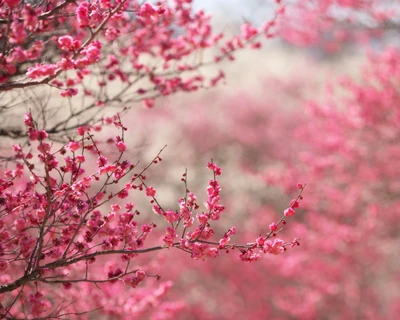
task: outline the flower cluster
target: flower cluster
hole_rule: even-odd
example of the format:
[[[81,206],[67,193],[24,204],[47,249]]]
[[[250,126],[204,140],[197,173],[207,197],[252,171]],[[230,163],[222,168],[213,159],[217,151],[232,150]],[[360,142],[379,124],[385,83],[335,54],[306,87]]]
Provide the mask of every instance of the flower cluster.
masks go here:
[[[122,158],[127,150],[125,139],[126,128],[122,125],[119,115],[105,119],[104,124],[116,127],[121,133],[110,141],[116,142],[117,155],[114,160],[102,152],[94,136],[94,127],[84,126],[77,129],[78,137],[59,147],[52,144],[46,131],[38,128],[30,113],[25,113],[24,121],[32,148],[27,153],[20,144],[13,147],[17,162],[14,170],[6,170],[0,182],[0,251],[1,255],[0,268],[5,275],[0,278],[0,294],[18,292],[21,296],[17,303],[11,302],[9,310],[28,308],[33,316],[46,316],[54,306],[53,302],[45,297],[49,284],[61,284],[64,289],[72,292],[76,286],[86,282],[100,284],[116,285],[120,282],[133,289],[149,276],[145,270],[132,268],[131,264],[143,253],[174,248],[190,254],[193,259],[202,260],[218,257],[221,251],[240,249],[242,261],[251,261],[260,255],[254,252],[257,248],[262,253],[277,254],[285,250],[288,244],[279,239],[267,240],[277,234],[270,232],[255,242],[242,245],[232,244],[231,239],[237,232],[235,227],[230,228],[219,240],[214,238],[217,234],[213,225],[220,219],[225,209],[221,202],[221,187],[216,177],[222,174],[221,168],[211,161],[207,166],[213,172],[213,179],[209,181],[203,211],[197,203],[197,196],[188,190],[186,173],[182,178],[186,189],[185,197],[178,200],[178,209],[164,209],[156,198],[157,192],[155,188],[148,185],[145,171],[162,160],[159,154],[143,169]],[[140,214],[135,205],[127,200],[133,192],[143,193],[150,201],[156,214],[163,217],[164,222],[161,228],[151,221],[141,222],[135,217]],[[108,265],[103,273],[98,271],[102,258],[111,255],[119,257],[117,262]],[[156,239],[156,228],[165,233],[158,245],[150,245],[149,238]],[[296,208],[299,198],[290,205]],[[284,222],[283,217],[277,226]]]
[[[116,2],[105,0],[94,3],[84,0],[79,0],[73,3],[58,1],[53,2],[50,8],[44,3],[33,6],[27,3],[20,3],[21,10],[14,10],[16,3],[10,2],[9,6],[0,11],[0,32],[4,35],[6,51],[0,55],[0,91],[43,84],[47,84],[57,88],[63,98],[71,98],[79,92],[85,95],[100,95],[105,86],[116,87],[111,83],[117,81],[123,85],[117,99],[127,103],[132,100],[141,99],[147,108],[152,108],[156,97],[170,95],[180,91],[189,92],[217,85],[224,77],[223,71],[219,70],[217,75],[204,76],[200,71],[201,67],[228,59],[233,61],[236,52],[248,48],[257,49],[261,47],[261,38],[274,36],[275,21],[280,17],[282,4],[276,4],[276,16],[259,28],[247,22],[242,28],[242,34],[229,38],[221,33],[217,34],[213,32],[209,15],[201,10],[196,12],[191,1],[179,0],[154,4],[148,2],[140,3],[125,0]],[[209,48],[214,48],[214,57],[208,60],[202,59],[198,61],[189,57]],[[97,88],[93,87],[89,90],[82,84],[89,75],[97,81]],[[59,28],[60,24],[68,25],[68,34],[52,36]],[[107,44],[113,42],[118,43],[118,52],[114,52]],[[46,57],[42,63],[36,63],[46,51]],[[158,63],[146,62],[151,55]],[[22,74],[29,77],[21,81]],[[136,97],[132,98],[132,93],[136,93]]]

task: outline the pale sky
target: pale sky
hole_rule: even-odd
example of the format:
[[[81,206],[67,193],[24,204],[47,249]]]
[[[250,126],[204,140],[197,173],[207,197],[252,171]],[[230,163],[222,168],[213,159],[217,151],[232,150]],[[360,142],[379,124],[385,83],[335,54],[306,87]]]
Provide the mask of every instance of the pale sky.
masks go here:
[[[214,14],[216,18],[225,20],[226,22],[231,21],[236,21],[243,22],[244,19],[253,21],[255,23],[264,21],[270,17],[272,11],[270,10],[275,1],[267,0],[194,0],[193,3],[195,8],[203,8],[207,12]]]

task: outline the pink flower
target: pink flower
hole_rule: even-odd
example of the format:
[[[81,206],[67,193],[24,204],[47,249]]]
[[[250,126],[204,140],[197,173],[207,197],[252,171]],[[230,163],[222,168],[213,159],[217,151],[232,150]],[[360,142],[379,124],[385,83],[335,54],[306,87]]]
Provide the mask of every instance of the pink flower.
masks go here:
[[[154,205],[153,208],[153,212],[157,214],[162,215],[163,213],[161,209],[158,205]]]
[[[218,167],[215,163],[211,162],[209,162],[207,166],[207,168],[211,170],[217,175],[221,175],[222,171],[220,167]]]
[[[294,210],[295,209],[299,207],[299,203],[300,202],[296,201],[296,199],[292,199],[290,203],[290,208],[291,206]]]
[[[178,235],[173,227],[168,227],[167,230],[166,234],[162,239],[165,244],[169,246],[173,246],[174,242],[174,239],[178,237]]]
[[[80,163],[84,163],[85,161],[85,156],[83,155],[77,155],[76,158],[77,162]]]
[[[197,218],[200,224],[205,225],[207,224],[209,219],[207,215],[205,214],[199,214],[198,213]]]
[[[108,273],[108,277],[109,279],[113,278],[117,278],[119,276],[123,274],[123,272],[121,268],[118,268],[114,270],[110,270]],[[111,280],[110,283],[114,283],[118,280],[114,279],[116,280]]]
[[[80,136],[83,136],[86,130],[86,127],[85,126],[81,126],[77,128],[77,131]]]
[[[44,130],[39,130],[38,133],[38,139],[42,141],[43,140],[47,139],[48,137],[48,135],[46,131]]]
[[[70,70],[75,68],[75,64],[74,63],[71,59],[67,58],[62,58],[57,64],[60,69],[65,70]]]
[[[99,46],[96,45],[92,43],[92,44],[89,45],[87,49],[82,52],[82,53],[86,54],[87,57],[90,63],[93,63],[99,61],[100,57],[100,50]]]
[[[177,221],[179,218],[179,214],[176,212],[172,210],[168,210],[164,213],[164,217],[167,222],[171,223]]]
[[[236,227],[234,226],[230,228],[226,234],[226,236],[228,236],[236,234]]]
[[[59,45],[61,50],[63,50],[67,51],[71,50],[73,45],[74,41],[72,37],[68,35],[64,35],[64,36],[59,37],[57,41]]]
[[[112,211],[117,212],[121,210],[121,206],[118,204],[112,204],[111,207]]]
[[[103,123],[106,124],[111,124],[113,121],[111,117],[104,117],[103,119]]]
[[[125,204],[125,208],[130,211],[132,211],[134,207],[134,204],[133,204],[129,202]]]
[[[99,167],[103,167],[104,166],[108,163],[108,159],[102,155],[100,155],[97,160],[97,164]]]
[[[128,197],[129,193],[126,189],[121,190],[118,194],[118,196],[120,199],[124,199],[124,198]]]
[[[218,256],[219,256],[219,250],[216,248],[211,248],[207,250],[206,253],[205,252],[207,258],[214,258]]]
[[[126,277],[124,279],[124,283],[128,285],[129,285],[134,288],[137,287],[138,284],[145,279],[146,275],[144,271],[140,270],[139,269],[136,273],[136,276],[132,276]]]
[[[284,212],[284,214],[286,217],[290,217],[294,215],[295,214],[295,210],[292,208],[291,207],[287,208]]]
[[[29,130],[28,133],[29,140],[33,141],[38,140],[38,131],[36,130]]]
[[[15,144],[14,146],[13,144],[13,148],[14,152],[18,153],[22,152],[22,147],[19,145]]]
[[[151,3],[147,2],[141,6],[139,11],[136,15],[144,18],[148,18],[158,13],[156,9]]]
[[[87,2],[83,2],[76,8],[77,19],[80,27],[83,28],[89,25],[90,22],[89,17],[89,8],[90,4]]]
[[[60,91],[60,95],[63,97],[71,97],[77,95],[78,91],[77,89],[73,88],[68,88],[68,89]]]
[[[284,251],[283,242],[281,239],[276,239],[273,241],[266,241],[264,245],[263,250],[265,253],[269,253],[272,254],[277,255],[283,252]]]
[[[28,112],[26,113],[25,113],[24,117],[24,121],[25,125],[29,127],[33,127],[33,122],[31,114]]]
[[[146,190],[146,196],[153,197],[155,196],[156,192],[156,190],[152,187],[147,187]]]
[[[114,172],[117,168],[116,165],[105,165],[107,166],[100,167],[99,170],[100,174],[106,173],[110,173]]]
[[[100,0],[100,4],[101,8],[108,9],[109,9],[111,5],[111,1],[109,0]]]
[[[148,109],[150,109],[154,107],[155,101],[154,99],[144,99],[143,102],[144,106]]]
[[[270,224],[269,227],[272,232],[275,232],[277,229],[278,228],[275,222],[274,222]]]
[[[241,26],[242,35],[245,40],[248,40],[252,38],[256,35],[258,34],[258,29],[252,26],[248,23],[246,23]]]
[[[55,75],[58,68],[58,66],[54,64],[49,64],[43,65],[37,64],[33,67],[30,67],[26,73],[27,76],[32,79],[35,79],[40,77],[51,76]]]
[[[251,250],[247,250],[241,253],[240,258],[242,261],[251,262],[256,261],[262,256],[258,253],[255,253]]]
[[[146,276],[145,272],[143,270],[138,270],[136,273],[136,277],[140,280],[138,281],[142,281]]]
[[[112,41],[116,39],[119,36],[120,32],[119,30],[112,27],[111,27],[107,29],[105,33],[105,36],[108,41]]]
[[[79,149],[80,149],[81,146],[79,142],[75,141],[71,141],[67,144],[67,147],[70,151],[74,152]]]
[[[124,152],[126,149],[126,144],[122,141],[118,141],[120,142],[116,142],[118,143],[116,144],[119,151],[120,152]]]
[[[219,244],[218,248],[222,249],[229,243],[230,239],[229,237],[225,237],[219,240]]]

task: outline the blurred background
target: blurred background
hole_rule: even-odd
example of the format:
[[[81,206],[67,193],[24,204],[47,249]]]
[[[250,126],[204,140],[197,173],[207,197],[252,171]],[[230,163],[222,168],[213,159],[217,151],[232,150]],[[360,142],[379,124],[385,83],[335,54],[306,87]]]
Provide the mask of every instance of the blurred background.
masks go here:
[[[300,238],[301,245],[280,256],[267,256],[252,264],[239,263],[239,253],[229,252],[221,259],[204,262],[194,261],[178,252],[160,253],[159,274],[175,282],[168,296],[172,300],[185,302],[175,314],[178,319],[395,319],[400,314],[399,265],[400,170],[397,164],[400,157],[400,103],[399,4],[395,1],[356,1],[321,1],[289,2],[278,30],[278,38],[266,41],[262,49],[237,53],[235,63],[228,62],[222,66],[227,78],[215,88],[193,94],[158,99],[151,110],[134,108],[130,114],[138,139],[146,146],[145,151],[154,154],[162,145],[167,144],[163,165],[157,168],[162,181],[153,183],[165,197],[162,202],[173,208],[172,200],[182,194],[183,188],[178,179],[184,168],[188,169],[189,188],[202,200],[207,180],[205,165],[212,157],[223,169],[221,183],[223,191],[222,202],[228,208],[217,231],[221,236],[233,224],[240,230],[234,241],[245,242],[268,229],[270,223],[277,220],[296,193],[296,183],[307,183],[302,206],[280,235],[285,240]],[[195,5],[212,13],[214,28],[229,33],[238,32],[245,21],[258,25],[272,16],[274,6],[266,1],[194,1]],[[177,169],[162,171],[164,167]]]

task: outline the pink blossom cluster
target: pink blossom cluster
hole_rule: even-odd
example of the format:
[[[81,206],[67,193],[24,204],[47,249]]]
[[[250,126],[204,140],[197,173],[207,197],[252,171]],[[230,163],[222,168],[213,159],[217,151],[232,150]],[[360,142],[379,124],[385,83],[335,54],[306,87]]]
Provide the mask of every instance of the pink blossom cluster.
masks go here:
[[[90,15],[89,17],[90,9],[90,3],[88,2],[81,2],[77,8],[76,11],[77,20],[79,24],[79,27],[82,28],[89,26],[90,22]]]
[[[158,8],[148,2],[145,2],[145,3],[141,5],[139,10],[137,14],[140,17],[144,19],[148,19],[157,14],[162,14],[166,11],[165,10],[161,4]]]
[[[37,64],[33,67],[28,68],[27,75],[29,77],[33,79],[41,77],[50,76],[56,75],[55,74],[57,69],[57,65],[51,64],[39,65],[41,64]]]
[[[316,3],[311,0],[307,0],[296,3],[294,6],[285,6],[286,12],[282,15],[291,18],[279,20],[278,31],[279,35],[291,43],[303,47],[318,46],[327,52],[332,54],[336,53],[345,47],[345,45],[357,42],[363,42],[367,39],[376,37],[378,33],[381,37],[388,25],[396,24],[396,20],[399,14],[399,8],[395,6],[390,6],[390,1],[375,0],[368,1],[360,0],[344,0],[340,1],[332,0],[323,0]],[[366,19],[368,20],[370,25],[376,26],[371,28],[366,27],[365,23]],[[324,36],[329,33],[329,37]]]
[[[100,1],[95,3],[79,0],[75,3],[55,1],[48,8],[45,3],[35,6],[25,3],[21,4],[22,10],[13,10],[14,4],[0,10],[0,19],[10,22],[12,28],[7,28],[7,23],[0,23],[0,31],[9,41],[10,50],[0,54],[0,84],[0,91],[43,84],[47,84],[59,89],[62,97],[71,98],[79,91],[86,95],[93,96],[116,81],[132,87],[132,91],[121,87],[121,94],[116,94],[121,101],[129,102],[133,99],[141,99],[146,108],[154,108],[155,98],[173,94],[180,91],[192,92],[204,88],[216,86],[224,77],[222,69],[215,75],[204,76],[200,69],[204,66],[217,63],[227,59],[234,60],[235,52],[249,48],[258,49],[262,46],[261,37],[269,38],[274,36],[275,21],[279,18],[282,4],[277,4],[275,17],[260,27],[247,23],[243,26],[241,35],[235,36],[230,39],[221,33],[214,34],[211,24],[211,17],[202,10],[195,11],[192,1],[175,0],[171,2],[154,3],[146,2],[140,4],[135,1]],[[209,61],[203,60],[190,62],[189,57],[209,48],[216,48],[216,54]],[[68,25],[68,34],[51,37],[52,32],[58,29],[60,25]],[[84,81],[89,75],[97,81],[98,86],[89,90],[84,85]],[[103,48],[103,43],[117,42],[119,47],[116,53],[111,47]],[[161,62],[155,66],[150,62],[145,62],[149,56]],[[39,63],[41,55],[48,51],[45,62]],[[29,36],[31,33],[41,36],[37,40]],[[28,76],[28,80],[19,81],[22,75]],[[101,68],[101,74],[92,71]],[[132,92],[136,92],[136,98],[132,98]],[[177,25],[180,31],[176,35]],[[99,100],[94,103],[105,103]]]
[[[0,279],[0,294],[6,295],[5,304],[9,306],[9,312],[27,309],[34,317],[47,317],[55,306],[57,298],[48,298],[53,286],[60,285],[72,295],[84,283],[106,284],[110,286],[121,284],[130,288],[136,288],[148,277],[160,278],[142,269],[134,269],[132,265],[143,253],[172,248],[188,253],[195,261],[219,257],[221,250],[240,249],[242,260],[251,261],[255,258],[245,258],[257,248],[262,252],[277,254],[289,244],[277,239],[273,241],[267,239],[275,235],[270,232],[263,238],[254,243],[239,245],[232,243],[231,239],[237,232],[235,227],[230,228],[219,240],[214,240],[216,233],[213,226],[224,211],[220,196],[221,188],[216,177],[221,175],[222,169],[211,161],[207,166],[213,173],[214,179],[210,180],[207,189],[207,199],[204,205],[205,211],[200,211],[196,196],[188,190],[186,173],[182,178],[186,191],[185,196],[178,201],[178,210],[164,209],[156,198],[157,192],[155,188],[148,185],[145,170],[162,160],[159,154],[143,169],[122,158],[126,151],[125,130],[119,115],[104,119],[104,125],[116,127],[121,133],[109,141],[116,144],[117,157],[113,160],[103,153],[93,134],[94,128],[89,125],[77,128],[78,137],[59,147],[53,146],[46,131],[38,128],[30,113],[25,113],[24,120],[32,149],[27,152],[19,144],[13,147],[17,162],[14,170],[6,170],[0,182],[0,249],[1,259],[0,268],[4,274]],[[136,218],[140,213],[134,204],[128,200],[134,192],[143,194],[150,199],[154,212],[163,217],[164,222],[161,228],[151,221],[144,222]],[[99,271],[103,258],[110,255],[117,257],[115,263],[106,265],[104,271]],[[157,240],[155,229],[165,233],[161,240]],[[13,292],[21,296],[15,304]]]

